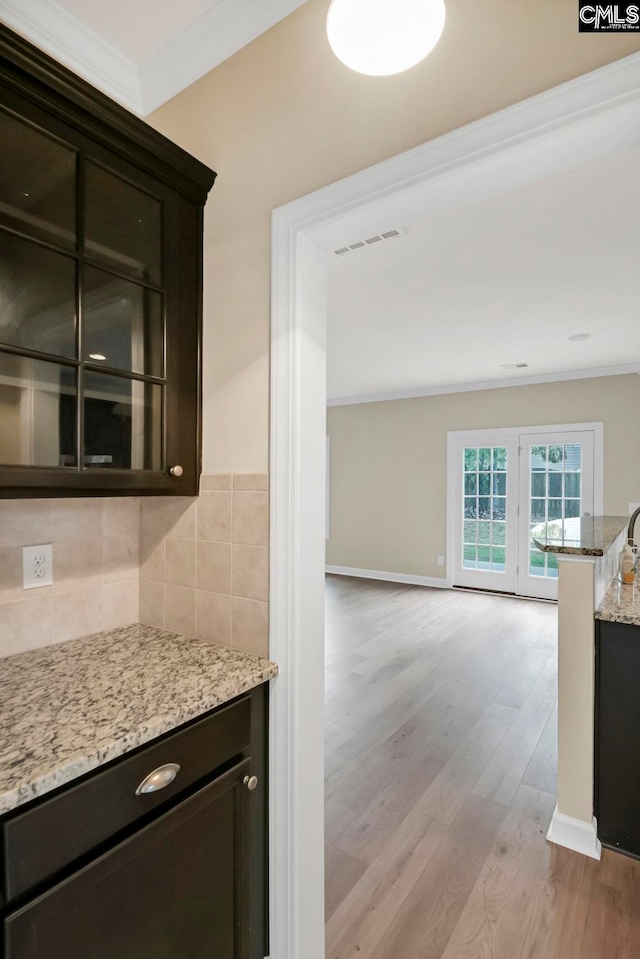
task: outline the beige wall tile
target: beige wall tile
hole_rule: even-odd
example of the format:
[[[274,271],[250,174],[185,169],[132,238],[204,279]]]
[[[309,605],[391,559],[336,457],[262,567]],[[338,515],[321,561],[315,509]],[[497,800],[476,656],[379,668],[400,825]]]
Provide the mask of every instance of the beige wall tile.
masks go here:
[[[84,537],[91,538],[101,537],[103,530],[103,516],[104,508],[102,499],[86,498],[88,499],[58,499],[53,501],[53,539],[57,542]]]
[[[268,600],[269,577],[268,564],[268,549],[265,547],[234,545],[232,553],[232,592],[234,596],[264,601]]]
[[[0,505],[0,546],[19,545],[34,545],[50,543],[53,539],[53,508],[51,500],[1,500]]]
[[[164,596],[165,587],[162,582],[140,581],[140,588],[139,613],[140,622],[146,625],[155,626],[163,629],[165,625]]]
[[[103,582],[103,545],[101,537],[70,539],[53,543],[53,589],[54,593],[68,592],[81,589],[89,589],[102,586]]]
[[[103,541],[104,573],[104,583],[110,583],[138,580],[140,576],[140,539],[139,532],[124,536],[106,537]]]
[[[199,498],[197,516],[198,539],[217,542],[231,542],[231,527],[232,493],[224,491],[216,491],[212,492],[203,492]]]
[[[232,603],[232,646],[263,656],[268,656],[269,646],[269,609],[267,603],[247,599],[233,598]]]
[[[196,540],[196,519],[197,499],[184,497],[168,497],[165,501],[165,533],[168,538],[178,538]]]
[[[116,497],[112,498],[105,498],[103,502],[103,533],[104,537],[121,536],[127,536],[139,530],[140,526],[141,510],[140,500],[135,497]]]
[[[53,594],[53,628],[52,639],[54,643],[62,642],[89,635],[102,630],[103,616],[103,594],[101,587],[82,590],[67,593]]]
[[[167,539],[165,545],[165,573],[164,577],[165,583],[195,588],[196,582],[196,540]]]
[[[200,490],[232,490],[233,479],[231,474],[202,474],[200,482]]]
[[[189,588],[166,584],[165,589],[165,629],[188,636],[195,637],[196,627],[196,590]]]
[[[164,537],[165,533],[165,507],[164,498],[150,497],[143,497],[141,500],[140,523],[141,535],[149,539],[155,538],[158,541]]]
[[[162,582],[164,581],[165,565],[165,540],[162,536],[159,540],[154,536],[149,536],[142,532],[140,540],[140,573],[141,579]]]
[[[50,595],[27,602],[13,602],[0,604],[0,622],[1,626],[0,655],[7,656],[52,644],[52,607],[53,597]]]
[[[210,592],[206,592],[198,590],[196,598],[197,608],[197,637],[204,640],[225,645],[231,645],[231,596]]]
[[[232,542],[238,544],[269,546],[269,492],[234,492],[233,497],[232,526]]]
[[[229,544],[199,541],[197,545],[197,580],[196,585],[199,590],[206,590],[218,593],[231,594],[231,545]]]
[[[233,479],[233,490],[262,491],[269,491],[269,474],[234,474]]]
[[[139,619],[139,610],[140,596],[139,583],[134,581],[105,584],[103,591],[103,624],[102,628],[106,630],[119,628],[137,623]]]

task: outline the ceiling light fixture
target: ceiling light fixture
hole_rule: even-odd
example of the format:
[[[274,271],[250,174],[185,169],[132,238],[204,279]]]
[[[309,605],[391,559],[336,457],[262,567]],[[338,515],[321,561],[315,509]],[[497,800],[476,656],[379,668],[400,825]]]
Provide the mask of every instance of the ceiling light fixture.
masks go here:
[[[90,359],[98,361],[105,361],[107,357],[104,354],[100,353],[90,353],[89,356]]]
[[[386,76],[402,72],[418,64],[433,50],[442,35],[446,16],[444,0],[332,0],[327,17],[327,34],[332,51],[346,66],[360,73],[377,76]]]
[[[592,335],[584,333],[576,334],[569,337],[569,341],[576,342],[585,341],[590,339]]]

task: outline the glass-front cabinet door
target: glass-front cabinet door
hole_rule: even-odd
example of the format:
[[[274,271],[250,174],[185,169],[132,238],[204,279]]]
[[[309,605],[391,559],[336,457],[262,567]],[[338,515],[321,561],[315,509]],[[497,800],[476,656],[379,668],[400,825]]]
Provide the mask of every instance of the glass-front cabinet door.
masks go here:
[[[5,89],[0,106],[0,334],[0,496],[60,489],[79,492],[195,492],[199,471],[199,359],[201,263],[201,207],[72,126]]]

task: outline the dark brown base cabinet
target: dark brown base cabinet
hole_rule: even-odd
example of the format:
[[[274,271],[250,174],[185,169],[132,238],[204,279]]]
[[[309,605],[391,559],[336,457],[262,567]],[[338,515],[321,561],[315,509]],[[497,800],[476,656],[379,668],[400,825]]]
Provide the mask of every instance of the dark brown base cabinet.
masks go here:
[[[4,890],[21,889],[27,876],[45,875],[53,868],[54,874],[5,905],[3,959],[262,959],[268,953],[266,921],[266,688],[261,686],[251,694],[102,768],[96,773],[4,818],[2,825],[5,837]],[[78,822],[87,822],[88,843],[103,830],[100,804],[115,803],[124,795],[119,815],[135,821],[87,853],[59,870],[59,841],[54,839],[47,853],[47,843],[57,816],[62,818],[57,833],[75,835],[73,811],[78,809]],[[167,800],[158,793],[134,797],[139,806],[129,801],[140,772],[173,755],[185,776],[181,787],[179,774]],[[200,776],[209,749],[217,764],[222,755],[233,753],[207,775]],[[247,788],[252,776],[259,780],[256,789]],[[26,869],[23,857],[34,859]],[[238,753],[238,742],[249,739]],[[77,851],[77,838],[71,845]]]
[[[598,824],[598,835],[603,845],[640,858],[640,627],[631,625],[599,621],[597,625],[596,664],[595,810]]]

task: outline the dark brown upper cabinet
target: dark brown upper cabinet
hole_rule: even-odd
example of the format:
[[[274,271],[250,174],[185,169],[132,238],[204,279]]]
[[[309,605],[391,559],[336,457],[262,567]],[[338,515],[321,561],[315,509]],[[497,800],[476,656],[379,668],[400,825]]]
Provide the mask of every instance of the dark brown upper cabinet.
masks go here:
[[[0,497],[170,494],[195,495],[200,475],[200,448],[203,207],[216,175],[211,170],[7,28],[0,26],[0,393]]]

